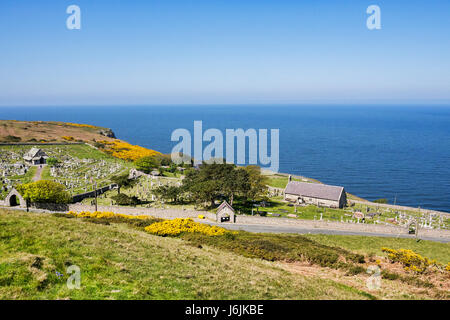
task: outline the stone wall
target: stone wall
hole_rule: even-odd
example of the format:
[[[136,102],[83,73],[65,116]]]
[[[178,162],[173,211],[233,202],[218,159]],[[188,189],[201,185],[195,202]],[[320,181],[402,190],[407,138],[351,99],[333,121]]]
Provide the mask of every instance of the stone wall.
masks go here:
[[[86,144],[83,142],[50,142],[46,143],[32,142],[24,143],[26,142],[20,143],[6,143],[2,142],[1,141],[0,146],[42,146],[65,145],[77,145]]]
[[[80,194],[73,196],[72,201],[74,203],[80,202],[81,201],[86,198],[90,198],[95,197],[96,193],[97,195],[97,196],[102,194],[112,189],[118,185],[114,184],[110,184],[112,185],[105,186],[96,190]]]
[[[337,230],[348,232],[364,232],[376,234],[383,234],[385,233],[394,235],[403,235],[408,234],[408,230],[405,227],[371,224],[334,222],[321,220],[308,220],[284,218],[250,216],[238,215],[235,223],[246,224],[269,225],[276,225],[282,227],[295,227],[308,229]],[[419,228],[419,236],[450,238],[450,230],[442,230]]]
[[[398,205],[386,204],[382,204],[364,201],[350,199],[349,201],[352,203],[356,203],[360,204],[376,206],[383,208],[389,208],[394,210],[415,211],[422,213],[433,214],[440,214],[445,216],[450,217],[450,213],[446,212],[439,211],[427,209],[403,206]]]

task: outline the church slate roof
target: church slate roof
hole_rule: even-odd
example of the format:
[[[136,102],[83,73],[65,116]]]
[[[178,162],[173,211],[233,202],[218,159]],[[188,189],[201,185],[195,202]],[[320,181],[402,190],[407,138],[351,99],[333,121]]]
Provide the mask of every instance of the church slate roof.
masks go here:
[[[330,200],[339,201],[344,191],[344,187],[336,186],[314,183],[310,183],[295,181],[290,181],[286,187],[285,193],[290,194],[301,196]]]
[[[32,160],[36,158],[37,159],[42,158],[40,157],[48,158],[48,157],[45,152],[40,149],[34,147],[28,151],[24,156],[23,158],[26,160]]]
[[[221,205],[218,207],[217,212],[218,213],[226,207],[227,207],[233,211],[231,212],[235,212],[231,205],[225,200],[226,201],[223,201]]]

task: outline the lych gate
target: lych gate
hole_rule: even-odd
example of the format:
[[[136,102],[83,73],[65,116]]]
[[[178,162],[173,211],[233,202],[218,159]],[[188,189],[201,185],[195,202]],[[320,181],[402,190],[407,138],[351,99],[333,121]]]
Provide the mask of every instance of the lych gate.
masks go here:
[[[26,207],[26,203],[25,201],[18,191],[17,191],[14,187],[6,197],[4,201],[5,205],[8,206],[12,207],[15,206]]]
[[[226,201],[225,201],[218,207],[216,215],[216,221],[219,222],[230,222],[235,223],[235,212],[231,205]]]

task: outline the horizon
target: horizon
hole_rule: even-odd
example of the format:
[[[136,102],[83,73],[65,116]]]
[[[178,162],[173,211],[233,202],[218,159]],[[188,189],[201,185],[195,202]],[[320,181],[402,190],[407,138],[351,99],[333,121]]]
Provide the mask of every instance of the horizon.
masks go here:
[[[0,36],[7,45],[0,53],[0,107],[53,106],[74,106],[225,105],[450,105],[450,41],[445,41],[450,33],[447,15],[450,10],[450,3],[442,0],[428,1],[342,1],[338,3],[323,0],[312,3],[287,0],[280,2],[199,1],[194,5],[179,1],[137,1],[126,3],[119,1],[98,1],[94,3],[85,0],[52,2],[47,0],[38,2],[6,0],[0,3]],[[68,30],[66,23],[70,15],[65,10],[74,3],[81,9],[81,30]],[[378,5],[381,13],[381,29],[369,30],[366,23],[370,15],[366,11],[369,5]]]

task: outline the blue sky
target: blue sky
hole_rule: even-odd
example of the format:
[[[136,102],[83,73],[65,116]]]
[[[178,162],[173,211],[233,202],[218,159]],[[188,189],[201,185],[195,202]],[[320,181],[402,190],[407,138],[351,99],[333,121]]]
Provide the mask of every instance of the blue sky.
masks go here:
[[[1,0],[0,5],[0,105],[77,105],[148,104],[309,103],[450,103],[450,0],[413,1],[330,1],[244,0],[149,1],[82,0],[60,1]],[[67,30],[66,25],[66,7],[76,3],[81,9],[81,30]],[[373,3],[381,8],[382,30],[367,30],[367,7]]]

